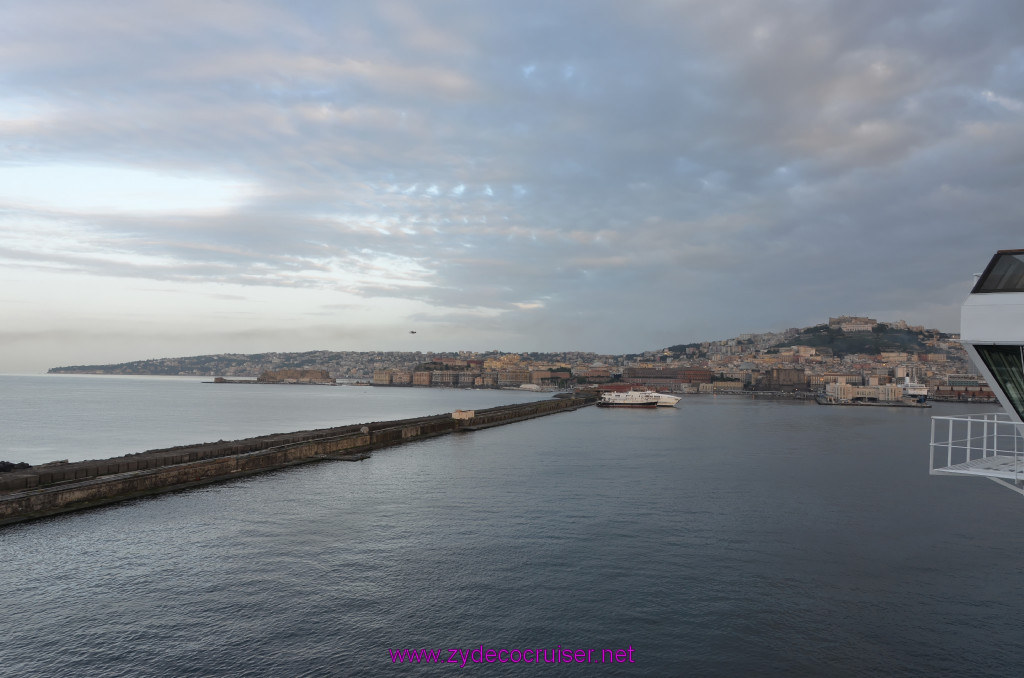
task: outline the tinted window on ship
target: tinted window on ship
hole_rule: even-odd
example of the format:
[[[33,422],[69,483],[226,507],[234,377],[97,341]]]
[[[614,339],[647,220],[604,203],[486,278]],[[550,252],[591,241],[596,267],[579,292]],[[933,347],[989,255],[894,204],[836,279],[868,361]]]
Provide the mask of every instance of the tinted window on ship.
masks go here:
[[[999,388],[1004,392],[1019,416],[1024,420],[1024,347],[1017,345],[974,345],[976,349],[998,384]]]
[[[972,293],[1012,292],[1024,292],[1024,251],[998,253],[989,264],[984,273],[973,288]]]

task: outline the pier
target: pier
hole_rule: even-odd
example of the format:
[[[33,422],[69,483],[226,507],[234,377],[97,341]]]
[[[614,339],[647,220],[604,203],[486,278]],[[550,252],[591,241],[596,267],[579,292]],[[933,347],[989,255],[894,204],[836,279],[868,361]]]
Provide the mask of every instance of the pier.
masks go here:
[[[221,481],[299,464],[330,460],[358,461],[369,457],[374,450],[432,437],[479,430],[577,409],[595,403],[595,398],[573,397],[502,406],[473,411],[461,411],[410,419],[365,423],[332,428],[262,436],[232,441],[221,441],[153,450],[101,460],[50,463],[0,474],[0,525],[23,521]]]

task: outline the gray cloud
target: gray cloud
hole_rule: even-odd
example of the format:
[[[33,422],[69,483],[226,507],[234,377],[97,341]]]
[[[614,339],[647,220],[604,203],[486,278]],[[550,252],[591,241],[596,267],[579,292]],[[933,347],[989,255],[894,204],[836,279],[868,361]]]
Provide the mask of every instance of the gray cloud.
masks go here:
[[[621,351],[820,321],[831,313],[864,310],[956,330],[952,309],[972,274],[996,248],[1020,246],[1017,200],[1024,135],[1024,9],[1016,2],[794,2],[346,3],[71,3],[17,2],[0,29],[0,102],[0,163],[11,167],[61,164],[143,168],[178,175],[225,177],[252,188],[243,199],[218,212],[131,215],[0,204],[0,257],[7,266],[170,281],[335,290],[367,299],[405,299],[432,306],[407,318],[433,324],[457,348],[468,324],[519,349],[568,348]],[[68,236],[38,236],[40,223]]]

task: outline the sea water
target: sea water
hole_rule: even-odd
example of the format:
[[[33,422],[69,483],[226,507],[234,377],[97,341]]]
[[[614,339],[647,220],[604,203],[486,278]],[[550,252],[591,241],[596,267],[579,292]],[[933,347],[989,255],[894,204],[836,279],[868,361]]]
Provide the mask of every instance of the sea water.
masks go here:
[[[928,476],[928,417],[965,409],[941,404],[932,410],[835,407],[734,397],[690,396],[677,407],[650,411],[588,408],[492,429],[437,438],[377,451],[368,461],[313,464],[0,529],[4,632],[0,646],[0,676],[275,676],[477,675],[612,676],[1017,676],[1024,618],[1023,497],[985,480]],[[91,457],[146,447],[437,413],[460,407],[483,407],[540,395],[427,389],[208,385],[194,380],[22,377],[0,379],[4,415],[0,459],[34,447],[45,457],[72,457],[63,446],[83,439]],[[629,648],[620,663],[525,662],[524,657],[564,658]],[[443,663],[398,666],[396,651],[434,649]],[[11,403],[34,403],[10,416]],[[236,407],[219,399],[254,399]]]

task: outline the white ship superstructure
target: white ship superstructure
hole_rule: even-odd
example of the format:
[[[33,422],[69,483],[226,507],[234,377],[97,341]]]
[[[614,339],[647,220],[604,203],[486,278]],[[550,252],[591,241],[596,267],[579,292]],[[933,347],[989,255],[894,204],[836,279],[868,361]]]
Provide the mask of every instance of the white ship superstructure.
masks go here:
[[[904,398],[915,400],[922,402],[927,399],[928,393],[928,386],[913,381],[907,376],[900,384]]]
[[[621,407],[652,408],[657,406],[659,401],[659,394],[648,391],[631,391],[625,392],[610,392],[602,394],[601,399],[597,404],[600,407]]]
[[[995,255],[977,281],[961,309],[961,341],[971,360],[990,386],[1003,408],[1004,412],[932,418],[930,469],[931,474],[977,476],[986,477],[1024,495],[1024,250],[1001,250]]]

